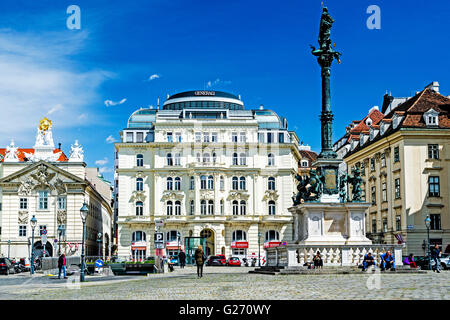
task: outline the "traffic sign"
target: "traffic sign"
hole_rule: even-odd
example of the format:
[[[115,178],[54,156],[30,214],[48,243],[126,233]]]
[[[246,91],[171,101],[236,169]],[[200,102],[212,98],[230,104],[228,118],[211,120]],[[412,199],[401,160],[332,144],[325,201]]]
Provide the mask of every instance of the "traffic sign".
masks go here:
[[[41,241],[43,246],[45,246],[45,245],[47,242],[47,235],[45,234],[44,233],[41,237]]]
[[[95,261],[95,264],[97,268],[99,268],[103,266],[103,261],[100,259],[99,259]]]
[[[155,241],[155,249],[164,249],[165,248],[164,243],[156,243]]]
[[[162,219],[155,219],[155,227],[163,227],[164,225],[164,220]]]
[[[155,243],[164,243],[164,234],[161,232],[155,232],[154,239]]]
[[[47,235],[47,230],[46,229],[42,229],[41,231],[41,235]]]

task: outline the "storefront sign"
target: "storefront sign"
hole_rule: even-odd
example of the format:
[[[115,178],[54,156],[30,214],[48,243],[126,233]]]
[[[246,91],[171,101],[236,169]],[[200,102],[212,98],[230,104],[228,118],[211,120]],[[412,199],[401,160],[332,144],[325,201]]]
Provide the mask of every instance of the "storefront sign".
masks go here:
[[[237,249],[244,248],[248,248],[248,242],[246,241],[236,241],[231,243],[231,248],[235,248]]]
[[[280,246],[281,242],[271,241],[267,242],[264,243],[264,248],[269,248],[276,247]]]
[[[198,96],[215,96],[215,91],[195,91],[195,95]]]
[[[147,242],[145,241],[135,241],[137,242],[132,242],[131,246],[132,250],[146,250],[147,248]]]

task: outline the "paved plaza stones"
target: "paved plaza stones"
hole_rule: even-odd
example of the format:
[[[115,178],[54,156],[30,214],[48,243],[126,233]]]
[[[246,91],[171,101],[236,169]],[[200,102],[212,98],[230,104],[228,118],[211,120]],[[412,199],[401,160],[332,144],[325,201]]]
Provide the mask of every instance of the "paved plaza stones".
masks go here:
[[[379,284],[381,289],[372,288],[368,290],[367,283],[370,285],[376,282],[367,280],[375,275],[366,273],[339,275],[272,275],[249,274],[250,268],[206,267],[203,278],[197,279],[195,267],[188,267],[183,270],[177,269],[172,273],[143,276],[87,277],[88,282],[72,287],[68,286],[66,281],[46,276],[38,276],[30,282],[25,275],[17,276],[11,276],[0,281],[0,299],[73,299],[78,300],[130,299],[157,300],[161,299],[174,300],[182,299],[197,300],[215,299],[234,300],[244,300],[251,299],[260,300],[345,299],[377,300],[382,299],[394,300],[403,299],[417,299],[450,300],[450,272],[444,271],[439,274],[428,272],[424,274],[398,274],[391,272],[379,274]]]

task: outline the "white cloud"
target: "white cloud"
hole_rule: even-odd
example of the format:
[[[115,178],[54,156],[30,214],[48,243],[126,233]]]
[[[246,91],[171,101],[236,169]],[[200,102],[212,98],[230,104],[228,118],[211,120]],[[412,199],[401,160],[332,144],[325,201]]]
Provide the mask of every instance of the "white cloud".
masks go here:
[[[111,135],[109,135],[106,139],[105,141],[108,143],[112,143],[116,142],[116,139]]]
[[[207,88],[211,88],[220,85],[227,85],[231,83],[231,81],[227,80],[222,80],[218,78],[216,80],[212,81],[208,81],[206,85]]]
[[[78,115],[77,119],[81,121],[82,120],[83,120],[87,119],[88,115],[85,113],[81,113],[83,114]]]
[[[99,169],[99,173],[103,174],[104,173],[112,172],[112,168],[108,167],[100,167]]]
[[[0,145],[5,145],[11,138],[28,143],[33,136],[39,121],[45,115],[50,115],[54,126],[59,128],[76,127],[88,124],[78,117],[98,100],[97,90],[102,82],[111,77],[111,73],[101,70],[93,70],[85,67],[80,69],[74,60],[74,54],[84,47],[88,34],[84,31],[72,33],[66,31],[58,32],[19,32],[9,29],[0,29],[0,101],[0,109],[2,121],[0,128]]]
[[[108,158],[106,157],[102,160],[97,160],[96,159],[95,164],[99,166],[104,166],[107,162],[108,164]]]
[[[111,100],[105,100],[104,102],[105,106],[113,106],[123,104],[127,99],[125,98],[121,100],[116,102]]]
[[[58,104],[56,105],[50,109],[47,113],[47,115],[50,115],[58,111],[61,111],[63,108],[64,107],[60,104]]]
[[[150,81],[160,78],[160,75],[156,74],[151,75],[148,79],[148,81]]]

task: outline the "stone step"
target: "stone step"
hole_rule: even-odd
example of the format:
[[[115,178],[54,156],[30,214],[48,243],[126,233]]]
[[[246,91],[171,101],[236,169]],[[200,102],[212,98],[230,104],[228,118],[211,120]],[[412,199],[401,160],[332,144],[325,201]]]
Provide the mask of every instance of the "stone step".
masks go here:
[[[249,271],[249,273],[256,274],[261,274],[274,275],[278,274],[278,272],[268,271],[256,270],[252,270],[254,271]]]

